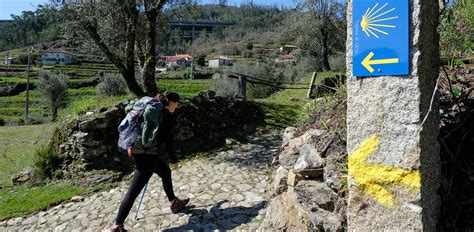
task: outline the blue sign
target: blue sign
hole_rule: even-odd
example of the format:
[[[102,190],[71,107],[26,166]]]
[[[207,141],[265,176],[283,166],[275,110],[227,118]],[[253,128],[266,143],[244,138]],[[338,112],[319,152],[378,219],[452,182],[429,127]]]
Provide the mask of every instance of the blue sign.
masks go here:
[[[408,75],[410,63],[409,60],[409,0],[353,0],[353,76],[374,76],[397,75]]]

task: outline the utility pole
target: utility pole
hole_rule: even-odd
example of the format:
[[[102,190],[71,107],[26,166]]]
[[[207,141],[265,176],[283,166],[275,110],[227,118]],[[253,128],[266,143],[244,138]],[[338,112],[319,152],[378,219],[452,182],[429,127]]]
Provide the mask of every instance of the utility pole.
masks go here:
[[[9,53],[10,52],[8,52],[4,62],[7,64],[7,68],[6,75],[8,78],[9,74],[9,70],[10,64],[9,57],[10,59]]]
[[[193,81],[194,77],[194,46],[193,46],[195,30],[194,21],[193,22],[192,33],[191,40],[191,44],[192,52],[191,57],[192,55],[191,64],[191,78]]]
[[[29,119],[29,92],[30,74],[30,55],[33,48],[29,48],[28,51],[28,60],[27,75],[26,92],[26,96],[25,113],[25,123],[28,123]]]

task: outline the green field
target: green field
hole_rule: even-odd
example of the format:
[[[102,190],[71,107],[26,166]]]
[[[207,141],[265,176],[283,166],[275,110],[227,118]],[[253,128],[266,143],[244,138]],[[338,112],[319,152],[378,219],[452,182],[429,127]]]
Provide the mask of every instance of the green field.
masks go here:
[[[126,99],[131,99],[135,98],[131,93],[124,96],[116,97],[104,98],[97,96],[95,87],[84,87],[86,88],[72,89],[68,89],[68,103],[66,107],[59,110],[59,115],[62,116],[69,114],[76,114],[86,112],[92,110],[98,106],[109,106]],[[202,91],[210,88],[212,80],[194,80],[170,79],[170,77],[182,75],[186,70],[182,71],[170,72],[164,76],[159,76],[157,84],[160,91],[175,91],[179,93],[184,97],[191,97]],[[0,121],[3,120],[5,124],[22,124],[24,121],[24,117],[26,97],[26,92],[23,92],[16,96],[0,97]],[[74,72],[78,75],[69,79],[69,83],[85,82],[90,81],[89,77],[83,77],[88,75],[92,77],[97,75],[98,70],[105,70],[107,73],[115,67],[108,65],[88,65],[82,66],[74,65],[72,66],[48,66],[40,68],[43,70],[49,70],[58,73]],[[30,90],[30,107],[29,111],[30,119],[36,122],[48,121],[50,111],[45,101],[43,101],[37,90]],[[9,76],[11,77],[0,76],[0,84],[9,84],[26,83],[26,76]],[[37,78],[33,75],[30,80],[30,84],[36,84]],[[15,68],[25,68],[19,65]]]
[[[34,164],[34,156],[36,149],[48,143],[52,133],[52,131],[55,126],[54,124],[44,124],[42,125],[33,125],[8,127],[0,127],[0,168],[1,172],[0,179],[0,186],[11,186],[11,176],[19,172],[25,168],[33,168]]]
[[[76,187],[66,182],[57,184],[31,188],[23,186],[13,187],[8,187],[0,190],[0,220],[2,220],[31,213],[48,208],[82,193],[86,191],[85,189]]]
[[[304,108],[312,101],[306,98],[307,89],[288,89],[276,93],[265,99],[254,100],[266,112],[265,123],[270,127],[275,127],[282,128],[295,125],[295,124],[303,122],[308,116],[309,112]],[[341,73],[333,72],[325,72],[317,74],[316,84],[325,78],[334,76]],[[311,80],[312,74],[310,73],[300,80],[299,83],[309,83]],[[301,87],[301,84],[296,86]]]

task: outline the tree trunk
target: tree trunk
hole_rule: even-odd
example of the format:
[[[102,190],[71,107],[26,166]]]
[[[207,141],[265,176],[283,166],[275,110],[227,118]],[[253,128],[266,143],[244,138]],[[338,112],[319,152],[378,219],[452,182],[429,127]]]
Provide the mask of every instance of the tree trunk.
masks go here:
[[[57,115],[58,107],[53,103],[51,106],[51,119],[54,123],[56,121],[57,117]]]
[[[126,60],[125,65],[119,55],[111,51],[111,50],[102,40],[102,39],[98,33],[98,29],[96,24],[92,22],[82,22],[81,24],[83,28],[88,34],[93,41],[105,55],[110,61],[119,71],[122,75],[130,91],[137,96],[143,96],[146,94],[144,92],[137,82],[135,78],[135,64],[134,60],[135,54],[136,26],[138,14],[137,8],[131,6],[126,8],[127,22],[127,26],[126,35],[127,39],[126,46]]]
[[[158,90],[156,83],[155,77],[156,57],[156,27],[157,23],[156,22],[159,10],[156,8],[146,10],[146,45],[147,43],[145,59],[143,65],[143,81],[145,94],[149,96],[154,96],[157,94]]]
[[[323,71],[330,71],[329,56],[329,49],[328,32],[323,26],[321,29],[322,40],[321,43],[322,41],[321,49],[322,47],[321,56],[321,67]]]

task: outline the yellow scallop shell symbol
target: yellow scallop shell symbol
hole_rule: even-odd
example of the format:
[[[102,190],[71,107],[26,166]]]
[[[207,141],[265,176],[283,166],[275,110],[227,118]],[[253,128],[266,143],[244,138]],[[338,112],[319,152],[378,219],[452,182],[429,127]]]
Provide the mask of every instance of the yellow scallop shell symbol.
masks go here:
[[[365,14],[362,16],[362,20],[360,24],[364,33],[369,37],[372,35],[378,39],[379,39],[380,35],[381,34],[385,35],[389,35],[385,28],[395,28],[395,25],[386,24],[382,24],[379,22],[384,22],[396,19],[399,17],[397,16],[390,16],[391,12],[395,11],[395,8],[384,11],[383,10],[389,3],[384,4],[383,6],[379,7],[379,3],[376,3],[372,8],[368,8]]]

